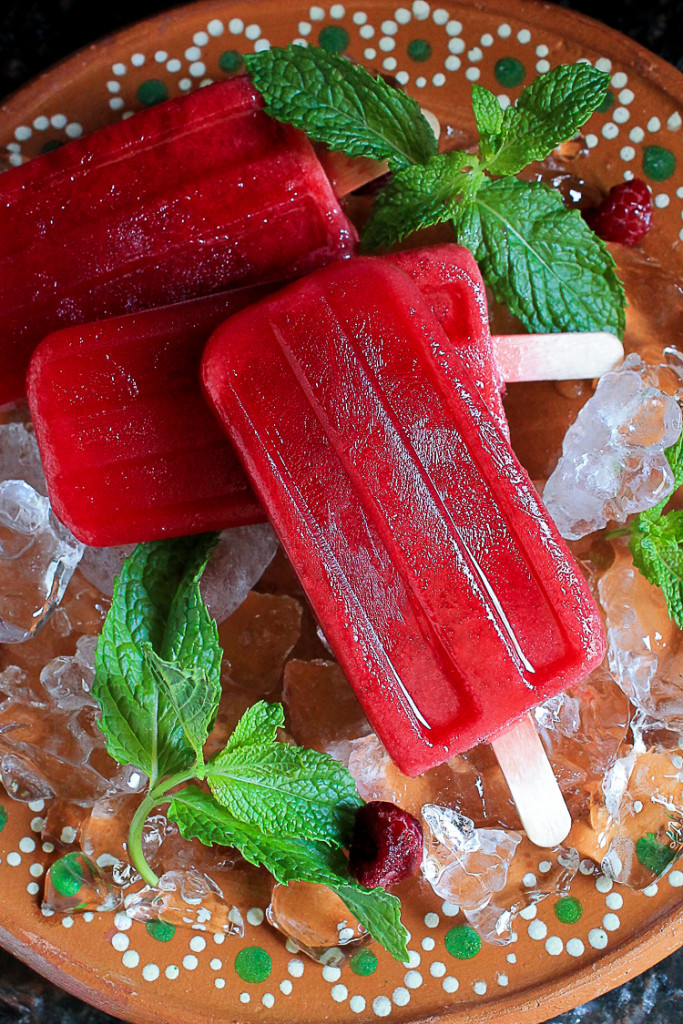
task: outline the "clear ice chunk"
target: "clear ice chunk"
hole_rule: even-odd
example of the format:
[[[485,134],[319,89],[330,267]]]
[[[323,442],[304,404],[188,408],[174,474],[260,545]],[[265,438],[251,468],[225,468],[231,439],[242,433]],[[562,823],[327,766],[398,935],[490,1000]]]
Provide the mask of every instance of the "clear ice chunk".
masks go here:
[[[58,606],[85,547],[52,514],[49,501],[23,480],[5,480],[0,483],[0,643],[21,643],[33,636],[42,628]]]
[[[123,892],[108,881],[95,863],[78,851],[71,851],[53,863],[47,873],[42,904],[43,911],[49,911],[53,913],[68,913],[92,911],[105,912],[118,909],[123,904]]]
[[[11,480],[21,480],[30,485],[41,495],[47,495],[47,488],[37,443],[31,424],[18,423],[0,423],[0,481]]]
[[[131,894],[125,900],[126,912],[129,917],[143,921],[161,920],[174,925],[189,925],[197,929],[215,933],[244,936],[244,920],[240,908],[225,901],[221,888],[209,877],[197,870],[169,870],[159,878],[157,886],[146,886],[139,891]]]
[[[302,952],[314,960],[327,966],[337,966],[345,960],[347,951],[356,952],[359,947],[369,941],[370,936],[352,915],[339,897],[325,886],[306,882],[291,882],[287,885],[274,884],[270,905],[266,911],[267,920]]]
[[[240,606],[272,560],[278,547],[277,537],[269,523],[250,525],[223,531],[213,552],[201,581],[200,589],[212,616],[219,623],[223,622]]]
[[[575,540],[604,527],[609,521],[624,522],[629,515],[651,507],[671,494],[673,487],[673,474],[664,453],[678,438],[683,423],[680,408],[675,398],[651,383],[657,376],[636,354],[630,354],[618,369],[603,376],[598,383],[595,393],[583,407],[565,435],[562,456],[543,490],[543,500],[565,539]]]

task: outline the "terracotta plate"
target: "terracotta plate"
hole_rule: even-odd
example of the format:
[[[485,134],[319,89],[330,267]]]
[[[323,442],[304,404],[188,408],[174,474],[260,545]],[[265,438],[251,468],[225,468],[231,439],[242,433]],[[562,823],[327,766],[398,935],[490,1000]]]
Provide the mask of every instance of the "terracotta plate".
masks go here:
[[[683,943],[683,915],[680,896],[683,872],[674,870],[645,894],[613,889],[608,879],[578,875],[571,891],[584,908],[578,923],[560,923],[549,899],[539,905],[536,917],[519,921],[517,941],[508,947],[483,946],[475,955],[460,959],[452,930],[462,923],[451,905],[406,894],[405,920],[412,934],[410,964],[398,965],[378,949],[378,962],[327,969],[289,950],[263,920],[263,906],[249,912],[244,938],[216,944],[210,935],[180,927],[169,941],[161,941],[122,915],[42,916],[39,906],[40,875],[50,859],[35,830],[42,809],[2,798],[0,842],[0,940],[9,950],[75,994],[131,1021],[173,1020],[177,1024],[206,1024],[215,1020],[298,1022],[369,1020],[384,1016],[400,1021],[537,1022],[583,1002],[656,962]],[[0,113],[0,162],[14,164],[140,108],[240,69],[242,53],[301,39],[343,52],[376,69],[390,72],[445,124],[470,126],[469,91],[475,81],[514,101],[521,83],[556,64],[585,58],[611,72],[610,105],[591,119],[585,131],[592,176],[606,186],[634,173],[650,182],[657,212],[646,248],[674,269],[683,235],[682,76],[650,53],[595,22],[554,6],[486,0],[474,4],[452,0],[355,0],[311,6],[300,2],[208,0],[159,16],[94,45],[56,67],[4,103]]]

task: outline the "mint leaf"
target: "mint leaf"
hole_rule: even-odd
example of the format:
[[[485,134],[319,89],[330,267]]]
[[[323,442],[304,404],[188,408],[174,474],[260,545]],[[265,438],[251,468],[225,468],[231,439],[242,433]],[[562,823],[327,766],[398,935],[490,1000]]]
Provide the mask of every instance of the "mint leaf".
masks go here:
[[[225,751],[231,753],[245,746],[252,744],[268,745],[275,742],[277,737],[277,730],[284,726],[284,710],[281,704],[275,703],[268,703],[261,700],[244,712],[234,729],[226,744]]]
[[[417,102],[379,77],[374,77],[362,67],[320,48],[291,45],[288,49],[274,48],[245,56],[245,64],[255,87],[263,96],[268,114],[278,120],[302,129],[311,138],[354,157],[367,157],[378,160],[388,160],[393,170],[428,160],[437,150],[435,137]]]
[[[475,83],[472,87],[472,104],[477,127],[480,137],[480,153],[484,159],[492,157],[495,152],[495,148],[498,143],[504,120],[504,109],[495,95],[487,89]]]
[[[214,722],[221,694],[220,679],[211,678],[201,671],[192,672],[182,668],[176,663],[168,662],[158,656],[150,646],[146,645],[143,649],[143,657],[147,668],[159,688],[165,689],[172,703],[181,726],[186,743],[193,749],[196,758],[198,774],[203,771],[203,756],[202,751]]]
[[[408,167],[398,172],[377,196],[362,239],[364,249],[370,250],[395,244],[419,229],[435,225],[451,219],[463,194],[469,194],[475,184],[472,176],[465,173],[465,169],[477,166],[477,158],[465,153],[455,151],[434,156],[424,165]]]
[[[102,709],[100,725],[110,755],[119,762],[133,764],[148,775],[152,786],[158,778],[187,768],[194,760],[192,747],[186,740],[181,722],[168,692],[162,687],[142,652],[147,644],[164,660],[178,659],[180,667],[197,666],[212,680],[216,679],[220,665],[220,650],[214,628],[207,627],[207,617],[198,608],[194,590],[215,540],[214,534],[139,545],[127,560],[115,585],[112,603],[97,645],[93,695]]]
[[[496,175],[510,175],[518,173],[531,162],[544,159],[559,144],[571,138],[603,101],[609,85],[610,76],[586,63],[582,62],[572,65],[561,65],[538,77],[522,91],[516,103],[505,110],[501,126],[497,132],[493,127],[492,104],[486,99],[486,149],[493,154],[487,161],[487,170]],[[476,100],[483,118],[483,100],[479,95]]]
[[[498,301],[505,303],[531,332],[605,330],[622,337],[624,328],[624,291],[615,271],[614,262],[606,247],[586,224],[579,212],[566,210],[559,193],[542,184],[506,178],[483,183],[472,202],[478,208],[476,221],[471,211],[466,211],[467,222],[456,216],[455,223],[458,240],[470,245],[484,277]]]
[[[397,898],[381,889],[364,890],[349,875],[346,859],[341,850],[331,848],[325,844],[298,837],[268,834],[258,822],[246,823],[238,820],[211,796],[192,785],[173,795],[167,816],[177,824],[184,839],[197,838],[206,845],[218,844],[238,848],[247,862],[263,866],[281,883],[300,881],[326,885],[335,891],[358,920],[398,961],[408,960],[407,941],[408,935],[400,920],[400,904]]]
[[[254,742],[241,742],[235,747],[229,745],[206,765],[206,779],[216,799],[241,821],[260,824],[264,830],[271,833],[317,840],[339,846],[347,845],[356,809],[361,805],[354,780],[343,765],[326,754],[308,749],[271,741],[263,743],[256,737]]]
[[[683,511],[673,511],[656,519],[644,513],[640,514],[633,524],[630,545],[634,563],[641,573],[652,583],[662,589],[670,616],[679,628],[683,628]]]

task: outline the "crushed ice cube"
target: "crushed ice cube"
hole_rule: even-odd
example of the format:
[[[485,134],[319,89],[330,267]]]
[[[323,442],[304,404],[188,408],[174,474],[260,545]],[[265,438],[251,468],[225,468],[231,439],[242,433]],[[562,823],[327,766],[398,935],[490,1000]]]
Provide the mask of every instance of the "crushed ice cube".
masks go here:
[[[201,592],[212,616],[219,624],[229,617],[242,603],[274,557],[278,544],[277,538],[269,523],[250,525],[223,531],[209,561],[201,582]]]
[[[85,548],[52,514],[49,501],[23,480],[5,480],[0,482],[0,643],[22,643],[41,629],[60,603],[72,574]]]
[[[23,480],[42,495],[47,495],[47,488],[37,443],[31,424],[18,423],[0,423],[0,481],[11,480]]]
[[[624,522],[629,515],[651,507],[671,494],[673,487],[673,474],[664,453],[679,437],[683,421],[676,398],[651,385],[652,371],[636,354],[630,354],[618,369],[602,376],[595,393],[582,408],[576,420],[565,435],[562,455],[543,492],[543,499],[562,536],[573,541],[604,527],[609,521]]]
[[[346,957],[345,947],[350,947],[353,953],[370,939],[369,935],[353,916],[338,895],[325,886],[306,882],[291,882],[287,885],[274,884],[271,900],[266,912],[269,923],[281,932],[303,952],[316,961],[328,966],[338,966]]]
[[[157,887],[146,886],[138,892],[129,895],[125,901],[127,916],[143,921],[161,920],[173,925],[187,924],[204,931],[240,936],[244,936],[244,918],[238,907],[227,902],[220,887],[208,876],[196,870],[167,871],[159,878]]]

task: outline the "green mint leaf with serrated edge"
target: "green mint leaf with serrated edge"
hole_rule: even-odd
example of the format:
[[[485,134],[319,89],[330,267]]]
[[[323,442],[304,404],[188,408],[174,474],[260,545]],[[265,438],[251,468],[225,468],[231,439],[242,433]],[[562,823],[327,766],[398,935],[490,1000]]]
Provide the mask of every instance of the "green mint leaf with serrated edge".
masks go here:
[[[503,127],[504,117],[504,109],[495,95],[487,89],[475,83],[472,87],[472,104],[476,123],[480,138],[480,153],[484,159],[492,158]]]
[[[679,628],[683,629],[683,511],[677,510],[662,514],[669,500],[668,496],[653,507],[640,513],[632,523],[629,544],[635,566],[644,575],[648,581],[662,590],[670,617]],[[683,432],[677,442],[665,451],[673,473],[675,490],[683,484]]]
[[[469,219],[464,231],[458,212],[455,221],[458,238],[471,247],[485,280],[498,301],[505,303],[531,332],[606,330],[621,337],[624,329],[624,290],[616,274],[613,260],[604,244],[588,227],[578,211],[566,209],[559,193],[545,185],[505,178],[483,183],[471,203],[476,206],[476,219],[470,210],[462,210]]]
[[[255,744],[267,745],[275,742],[277,737],[277,730],[284,726],[284,710],[281,704],[267,702],[262,700],[246,710],[239,720],[227,742],[225,750],[231,753],[242,747]]]
[[[378,194],[362,237],[363,248],[369,250],[393,245],[421,228],[431,226],[452,219],[462,194],[470,191],[475,181],[464,171],[478,164],[477,158],[465,153],[456,151],[434,156],[424,165],[408,167],[396,173],[391,180]]]
[[[292,45],[287,49],[275,48],[245,56],[245,63],[253,84],[263,97],[268,114],[278,120],[302,129],[311,138],[354,157],[367,157],[378,160],[388,160],[393,170],[428,160],[438,150],[434,134],[416,101],[348,60],[319,48]]]
[[[571,65],[561,65],[536,78],[531,84],[523,89],[516,103],[506,108],[498,133],[488,127],[486,134],[486,149],[493,153],[487,161],[487,169],[494,175],[510,175],[518,173],[531,162],[544,159],[561,143],[571,138],[586,121],[604,99],[609,85],[610,75],[586,63],[581,62]],[[492,123],[491,111],[487,111],[487,123]]]
[[[264,830],[276,834],[306,837],[339,846],[347,845],[356,811],[361,804],[353,778],[342,764],[325,753],[277,742],[255,742],[226,747],[206,765],[206,779],[216,799],[241,821],[261,824]]]
[[[165,689],[174,707],[186,741],[195,753],[196,761],[195,773],[201,778],[203,773],[203,749],[214,722],[220,698],[220,678],[210,677],[201,671],[189,671],[182,668],[176,663],[165,661],[148,645],[143,646],[143,657],[147,667],[159,687]]]
[[[150,670],[142,650],[147,644],[164,660],[177,661],[180,667],[200,668],[212,680],[219,674],[221,654],[216,632],[198,594],[198,582],[215,541],[215,534],[139,545],[125,563],[115,585],[113,599],[97,645],[93,694],[101,709],[100,725],[110,755],[119,762],[134,764],[149,776],[151,786],[159,778],[187,768],[194,759],[193,749],[186,739],[177,713],[170,696]]]
[[[323,843],[296,837],[266,834],[258,822],[246,823],[238,820],[209,794],[191,785],[173,795],[168,811],[169,818],[178,824],[182,836],[187,839],[197,838],[206,845],[218,844],[237,848],[249,863],[263,866],[282,884],[299,881],[326,885],[338,894],[347,907],[368,932],[387,949],[395,959],[404,962],[408,959],[407,941],[408,935],[400,919],[400,901],[382,889],[363,889],[349,875],[346,859],[341,850],[332,848]]]

